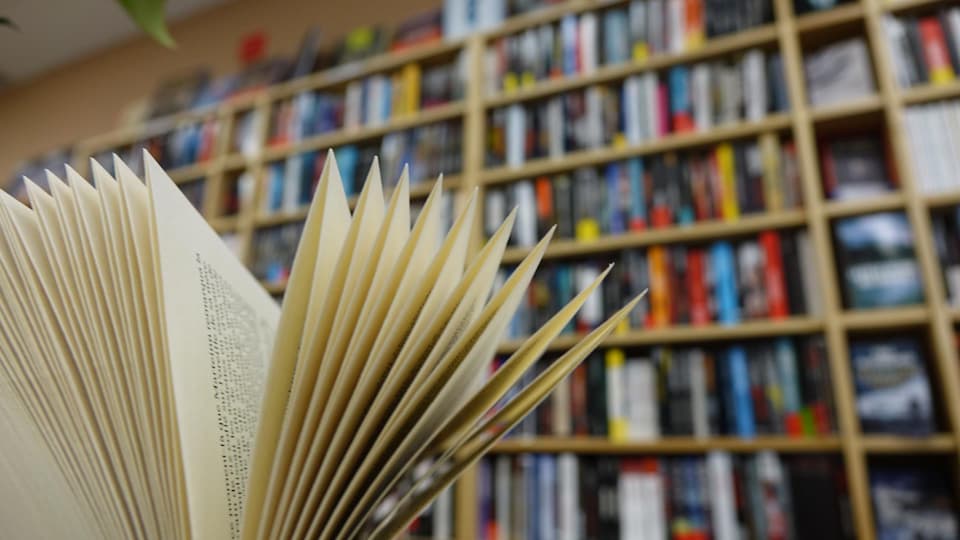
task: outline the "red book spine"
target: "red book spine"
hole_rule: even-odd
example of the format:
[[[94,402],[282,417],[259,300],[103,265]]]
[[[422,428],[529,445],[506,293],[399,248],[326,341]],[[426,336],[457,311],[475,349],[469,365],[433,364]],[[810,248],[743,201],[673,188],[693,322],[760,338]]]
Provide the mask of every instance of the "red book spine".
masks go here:
[[[571,417],[573,421],[573,434],[579,436],[584,436],[588,435],[587,399],[587,367],[586,363],[581,363],[574,371],[571,377]]]
[[[705,254],[703,249],[697,248],[690,248],[687,253],[688,261],[687,275],[688,279],[687,285],[690,299],[690,316],[691,324],[697,325],[710,323],[710,314],[705,272]]]
[[[936,83],[948,82],[954,79],[954,75],[947,48],[946,41],[942,28],[936,16],[924,17],[919,22],[919,30],[921,38],[924,57],[926,62],[931,82]]]
[[[711,217],[713,219],[722,219],[723,197],[724,190],[723,188],[716,157],[716,152],[710,152],[707,164],[707,173],[709,181],[710,190],[713,198],[712,205],[713,211]]]
[[[764,253],[765,263],[765,281],[769,313],[769,317],[778,318],[789,316],[781,247],[778,233],[774,231],[765,231],[758,236]]]
[[[830,199],[836,191],[838,183],[835,171],[835,166],[831,150],[829,144],[821,142],[819,150],[825,195]]]
[[[659,82],[657,89],[657,120],[658,136],[665,136],[670,132],[669,125],[670,121],[669,102],[669,92],[666,84]]]

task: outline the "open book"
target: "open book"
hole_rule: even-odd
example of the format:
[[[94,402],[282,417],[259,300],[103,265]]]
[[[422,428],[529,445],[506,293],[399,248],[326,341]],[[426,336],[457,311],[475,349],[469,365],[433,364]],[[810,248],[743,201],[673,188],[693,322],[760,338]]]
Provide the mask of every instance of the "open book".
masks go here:
[[[548,244],[549,233],[496,292],[491,289],[514,219],[513,213],[477,254],[467,250],[477,211],[475,193],[446,236],[441,231],[439,179],[412,229],[406,172],[386,203],[375,161],[352,216],[332,152],[328,157],[307,217],[281,309],[185,199],[159,165],[145,152],[145,183],[117,158],[114,177],[92,161],[92,185],[70,169],[64,180],[49,175],[50,194],[28,183],[30,208],[0,193],[0,478],[0,522],[13,538],[389,538],[397,535],[425,506],[529,412],[605,338],[637,302],[632,301],[547,368],[534,382],[504,398],[599,285],[602,275],[543,326],[494,374],[486,376],[492,356]]]

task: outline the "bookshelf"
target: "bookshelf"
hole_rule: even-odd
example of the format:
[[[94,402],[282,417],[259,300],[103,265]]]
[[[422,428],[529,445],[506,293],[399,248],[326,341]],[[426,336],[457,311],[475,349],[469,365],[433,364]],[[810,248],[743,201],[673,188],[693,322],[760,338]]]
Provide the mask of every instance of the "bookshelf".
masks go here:
[[[868,476],[868,457],[875,455],[945,455],[955,462],[960,456],[960,371],[953,327],[960,322],[960,311],[948,305],[931,231],[930,211],[960,204],[960,191],[927,196],[918,187],[905,134],[904,110],[907,106],[960,96],[960,83],[899,88],[895,80],[882,23],[883,15],[936,6],[936,0],[861,0],[819,12],[795,16],[791,0],[773,0],[774,22],[714,39],[691,51],[601,67],[588,74],[546,79],[509,92],[485,93],[484,52],[491,41],[575,14],[627,4],[624,0],[605,1],[571,0],[506,20],[500,27],[462,39],[431,44],[311,75],[217,106],[176,115],[81,142],[76,149],[74,167],[85,172],[87,157],[198,121],[217,118],[222,134],[231,134],[239,115],[251,110],[268,119],[274,105],[301,92],[335,88],[370,75],[389,72],[407,64],[441,61],[463,53],[467,80],[462,99],[370,126],[339,130],[280,145],[268,145],[267,122],[262,121],[256,137],[260,151],[246,156],[230,150],[230,136],[220,136],[209,160],[169,171],[178,183],[201,178],[207,183],[203,212],[217,231],[237,234],[247,264],[255,231],[304,220],[305,210],[262,213],[267,163],[299,153],[379,138],[385,134],[448,120],[461,120],[463,135],[461,172],[445,178],[445,185],[456,192],[458,206],[475,187],[482,190],[526,179],[636,157],[694,148],[767,134],[790,135],[796,146],[804,203],[802,208],[747,214],[734,221],[706,221],[606,236],[587,242],[558,238],[547,251],[545,259],[572,259],[596,256],[629,248],[724,239],[772,230],[804,228],[811,238],[822,314],[771,320],[752,320],[733,325],[681,326],[630,331],[611,336],[604,345],[623,347],[740,340],[777,336],[824,335],[838,424],[836,435],[805,438],[763,436],[747,439],[729,436],[702,438],[678,437],[623,443],[592,437],[545,437],[510,439],[495,446],[494,453],[568,453],[602,455],[700,454],[714,449],[746,454],[769,448],[778,452],[833,454],[843,458],[856,537],[867,540],[876,536]],[[523,165],[484,167],[487,112],[678,65],[734,54],[755,47],[780,51],[791,109],[754,121],[730,123],[701,132],[670,134],[641,144],[612,146],[569,152],[561,157],[529,159]],[[927,337],[933,360],[931,378],[947,431],[923,438],[863,434],[857,417],[849,351],[850,335],[917,328]],[[877,310],[846,310],[841,299],[831,225],[835,219],[884,211],[904,211],[912,229],[925,299],[921,305]],[[889,134],[900,189],[887,194],[849,201],[832,201],[824,197],[816,134],[823,127],[868,119],[881,120]],[[877,94],[837,105],[818,107],[807,104],[803,55],[826,31],[852,27],[863,30],[877,78]],[[455,513],[458,538],[472,538],[477,532],[476,476],[469,474],[457,484]],[[246,170],[255,178],[252,200],[238,215],[220,216],[215,204],[231,176]],[[504,263],[518,263],[528,250],[512,246],[505,254]],[[411,195],[420,199],[428,193],[429,184],[412,185]],[[497,352],[505,355],[519,348],[519,341],[506,341]],[[550,348],[562,351],[575,341],[561,336]],[[268,291],[282,295],[283,284],[266,283]],[[483,238],[478,213],[476,244]]]

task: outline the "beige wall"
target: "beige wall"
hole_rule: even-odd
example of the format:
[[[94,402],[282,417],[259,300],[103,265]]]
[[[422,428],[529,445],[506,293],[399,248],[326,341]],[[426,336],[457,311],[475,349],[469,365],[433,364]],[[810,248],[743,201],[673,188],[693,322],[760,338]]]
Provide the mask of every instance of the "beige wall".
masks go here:
[[[327,45],[352,28],[365,24],[381,24],[393,28],[406,17],[440,5],[440,0],[238,0],[209,10],[172,25],[171,31],[178,44],[176,49],[168,50],[144,38],[135,39],[66,66],[26,83],[0,92],[0,185],[6,183],[20,161],[110,130],[116,126],[122,109],[139,98],[150,95],[160,81],[203,65],[210,66],[217,75],[237,70],[237,49],[241,36],[260,29],[267,32],[269,53],[294,53],[306,28],[318,23],[323,35],[323,44]]]

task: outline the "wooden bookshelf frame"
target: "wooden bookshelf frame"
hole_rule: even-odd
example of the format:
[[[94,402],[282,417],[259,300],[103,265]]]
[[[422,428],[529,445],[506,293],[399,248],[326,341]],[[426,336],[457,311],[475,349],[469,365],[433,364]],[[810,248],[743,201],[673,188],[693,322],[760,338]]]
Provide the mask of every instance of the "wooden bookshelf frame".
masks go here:
[[[666,437],[652,441],[617,443],[592,437],[541,437],[505,440],[494,448],[496,453],[567,452],[590,454],[689,454],[718,450],[745,453],[768,449],[786,453],[832,453],[843,457],[850,493],[853,522],[858,539],[875,537],[868,473],[869,456],[944,454],[960,459],[960,373],[953,326],[960,323],[960,309],[948,305],[931,234],[930,211],[960,203],[960,191],[933,195],[922,194],[911,163],[904,128],[904,109],[910,105],[960,97],[960,83],[900,89],[894,79],[882,25],[883,14],[932,8],[937,0],[859,0],[820,12],[795,17],[791,0],[774,0],[774,22],[713,40],[696,50],[597,68],[593,73],[540,81],[509,93],[485,94],[484,51],[492,40],[560,19],[569,14],[626,5],[628,1],[571,0],[505,21],[500,27],[462,39],[437,43],[344,66],[271,87],[255,95],[129,127],[81,142],[75,149],[74,167],[85,172],[87,157],[199,120],[218,117],[222,134],[209,161],[169,171],[177,183],[203,177],[207,183],[203,212],[216,230],[238,234],[247,264],[256,230],[305,219],[305,210],[267,215],[260,213],[267,163],[293,154],[375,138],[392,132],[444,120],[461,119],[463,128],[463,169],[458,176],[445,178],[445,186],[455,191],[458,209],[475,190],[483,203],[483,188],[633,157],[704,146],[771,133],[790,133],[797,147],[805,205],[802,209],[745,215],[735,222],[713,221],[600,238],[589,243],[558,239],[547,251],[546,258],[592,257],[626,248],[684,242],[698,242],[757,233],[762,230],[805,227],[810,233],[823,309],[817,316],[745,322],[732,326],[674,327],[636,330],[610,337],[605,345],[639,347],[657,344],[736,340],[783,335],[825,335],[839,428],[835,436],[811,438],[766,436],[749,439],[725,436],[704,438]],[[617,82],[630,75],[735,53],[755,46],[781,51],[791,110],[759,120],[719,126],[706,132],[674,134],[638,145],[599,148],[570,153],[560,158],[531,160],[518,167],[483,167],[487,111],[593,85]],[[338,86],[369,75],[394,70],[406,64],[444,60],[462,52],[466,57],[467,82],[462,100],[373,126],[325,133],[283,146],[267,145],[267,126],[273,104],[303,91]],[[933,356],[935,391],[944,412],[944,432],[923,438],[867,435],[860,432],[848,350],[850,335],[907,328],[926,331]],[[905,211],[913,230],[926,301],[921,306],[854,312],[843,308],[833,252],[832,221],[838,218],[882,211]],[[823,197],[815,133],[822,125],[863,117],[880,118],[887,127],[901,185],[898,191],[862,200],[837,202]],[[862,24],[877,77],[877,94],[831,107],[812,107],[807,103],[802,61],[805,35]],[[252,203],[237,216],[217,216],[215,207],[229,176],[241,170],[251,171],[256,183]],[[471,470],[457,484],[455,509],[457,538],[474,538],[477,529],[476,478]],[[228,152],[236,116],[251,109],[261,115],[258,155],[246,156]],[[504,263],[517,263],[528,250],[509,248]],[[477,213],[473,247],[482,242],[481,212]],[[561,337],[550,348],[559,351],[573,344],[575,338]],[[508,340],[498,350],[508,354],[520,345]],[[426,196],[429,186],[412,186],[413,196]],[[266,285],[271,294],[283,293],[283,285]]]

